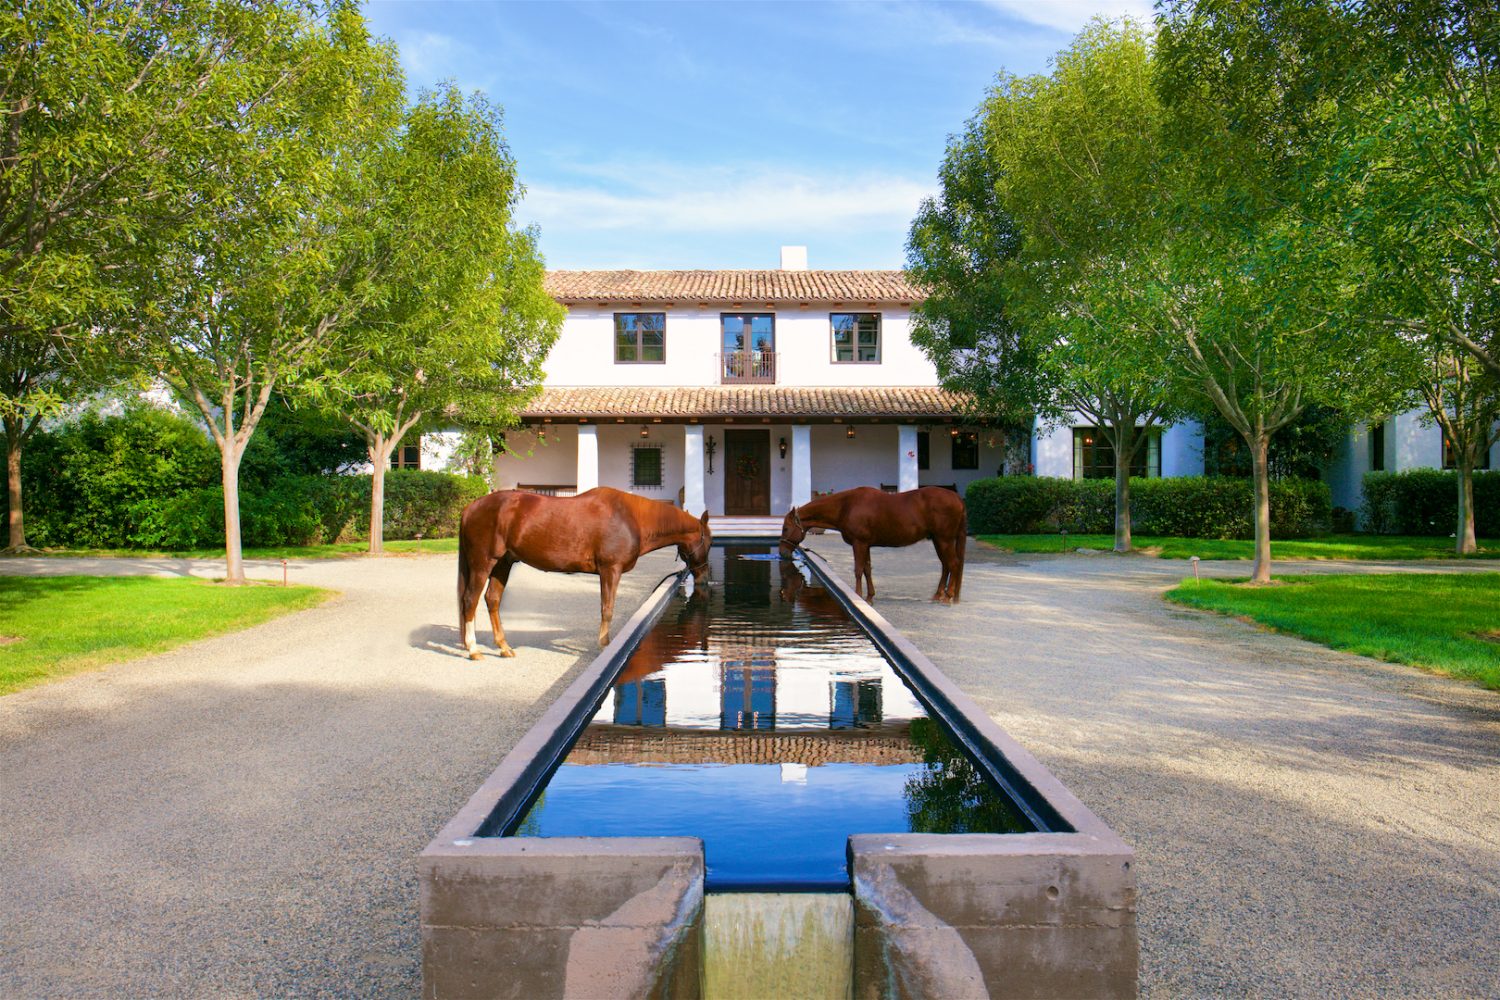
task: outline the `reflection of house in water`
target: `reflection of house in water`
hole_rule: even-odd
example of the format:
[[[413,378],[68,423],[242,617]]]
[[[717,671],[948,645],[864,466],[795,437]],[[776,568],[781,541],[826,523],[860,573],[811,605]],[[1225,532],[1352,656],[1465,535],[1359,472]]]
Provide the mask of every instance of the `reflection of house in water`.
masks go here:
[[[647,634],[630,658],[593,720],[596,724],[723,732],[902,729],[910,719],[925,715],[921,705],[826,589],[811,585],[792,561],[765,561],[766,546],[716,549],[712,555],[712,596],[682,602]]]

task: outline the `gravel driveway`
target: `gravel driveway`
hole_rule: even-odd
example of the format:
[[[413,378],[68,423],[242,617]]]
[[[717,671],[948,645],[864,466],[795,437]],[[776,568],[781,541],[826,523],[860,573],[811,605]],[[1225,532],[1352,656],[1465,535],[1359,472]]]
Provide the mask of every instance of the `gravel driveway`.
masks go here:
[[[1137,850],[1143,996],[1382,997],[1500,997],[1500,695],[1471,685],[1327,649],[1229,618],[1169,605],[1157,595],[1192,572],[1185,562],[1136,557],[1003,555],[970,541],[962,603],[952,609],[928,603],[940,569],[929,546],[874,552],[875,606]],[[1350,564],[1282,562],[1276,572],[1500,571],[1497,563]],[[848,579],[853,571],[848,548],[831,535],[809,540]],[[1249,563],[1202,564],[1205,576],[1246,576]]]
[[[293,562],[290,578],[343,592],[321,607],[154,657],[63,679],[0,698],[0,996],[4,998],[194,996],[414,996],[421,989],[415,856],[595,651],[598,617],[597,577],[550,575],[516,567],[502,616],[518,658],[472,663],[456,654],[455,556]],[[222,562],[60,559],[0,560],[0,572],[144,572],[222,576]],[[650,554],[622,580],[615,621],[621,625],[661,577],[679,564],[670,551]],[[280,577],[281,565],[253,565],[251,575]],[[491,650],[487,623],[479,638]]]
[[[593,652],[597,581],[516,570],[506,602],[506,627],[520,658],[472,664],[454,654],[453,556],[293,563],[292,579],[342,590],[331,603],[254,629],[0,698],[0,996],[414,996],[420,985],[414,856]],[[1107,556],[1003,556],[971,543],[962,604],[950,609],[928,604],[938,568],[930,549],[876,550],[877,606],[1138,850],[1143,992],[1149,996],[1500,996],[1500,696],[1161,603],[1157,594],[1188,571],[1185,563]],[[620,622],[676,560],[657,552],[621,583]],[[215,574],[220,564],[106,560],[101,571]],[[95,567],[52,559],[0,561],[0,572],[81,572]],[[849,576],[847,546],[826,535],[809,541]],[[1206,575],[1245,574],[1243,564],[1203,564]],[[254,572],[279,577],[279,563]]]

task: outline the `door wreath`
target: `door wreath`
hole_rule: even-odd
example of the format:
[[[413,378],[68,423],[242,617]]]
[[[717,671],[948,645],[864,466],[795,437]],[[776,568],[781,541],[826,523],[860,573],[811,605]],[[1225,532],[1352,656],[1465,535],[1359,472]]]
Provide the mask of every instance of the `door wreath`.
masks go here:
[[[736,470],[737,474],[743,479],[750,480],[758,477],[760,469],[758,458],[752,455],[742,455],[737,459]]]

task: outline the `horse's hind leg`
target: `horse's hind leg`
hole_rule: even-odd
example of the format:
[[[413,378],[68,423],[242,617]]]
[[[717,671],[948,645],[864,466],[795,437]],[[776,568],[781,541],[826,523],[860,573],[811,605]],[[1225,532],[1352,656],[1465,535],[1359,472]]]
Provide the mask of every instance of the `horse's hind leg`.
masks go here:
[[[862,578],[865,582],[865,592],[862,596],[868,601],[872,601],[874,596],[874,588],[871,570],[871,564],[870,545],[863,543],[854,543],[853,549],[855,568],[855,587],[856,595],[860,596],[860,582]]]
[[[621,575],[621,569],[617,566],[601,566],[599,570],[601,602],[601,621],[598,638],[601,649],[608,644],[617,588]]]
[[[479,565],[469,565],[463,578],[460,596],[460,622],[464,647],[471,660],[480,660],[482,656],[477,646],[475,628],[475,618],[479,601],[485,594],[490,572],[494,564],[494,560],[482,560]]]
[[[933,543],[941,565],[941,573],[937,588],[931,599],[935,602],[951,600],[952,570],[954,556],[951,543],[934,538]]]
[[[499,616],[499,608],[514,561],[508,558],[502,558],[496,565],[491,574],[485,597],[491,621],[495,643],[502,657],[515,657],[515,652],[507,642]]]
[[[965,531],[961,529],[957,535],[953,548],[953,562],[949,574],[949,598],[952,603],[959,603],[964,569],[967,536]]]

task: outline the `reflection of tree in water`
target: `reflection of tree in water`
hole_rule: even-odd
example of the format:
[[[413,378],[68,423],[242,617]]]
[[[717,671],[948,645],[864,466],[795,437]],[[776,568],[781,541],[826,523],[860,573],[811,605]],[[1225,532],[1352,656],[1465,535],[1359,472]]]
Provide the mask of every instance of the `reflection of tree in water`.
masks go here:
[[[986,780],[983,774],[949,739],[938,722],[930,718],[911,719],[910,734],[913,745],[921,751],[925,763],[907,779],[904,789],[909,827],[912,832],[945,834],[1027,832],[1033,828],[1015,806]]]

